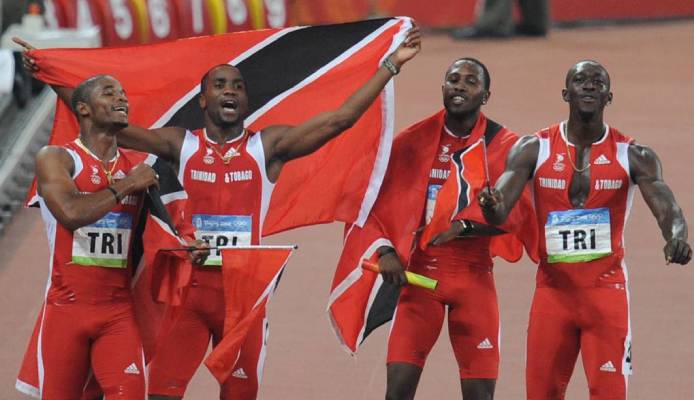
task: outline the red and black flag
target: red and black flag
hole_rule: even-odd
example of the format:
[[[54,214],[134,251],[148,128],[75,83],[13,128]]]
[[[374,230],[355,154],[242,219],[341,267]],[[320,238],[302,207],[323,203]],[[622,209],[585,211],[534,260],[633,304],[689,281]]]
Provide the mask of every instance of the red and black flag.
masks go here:
[[[206,359],[205,364],[221,385],[230,377],[238,359],[242,347],[248,334],[255,325],[263,322],[266,307],[279,282],[289,257],[294,248],[293,246],[251,246],[226,249],[222,251],[222,274],[225,302],[225,314],[223,338]]]
[[[329,303],[329,314],[335,334],[347,352],[354,353],[360,344],[374,329],[392,319],[399,291],[391,285],[384,284],[380,275],[362,271],[362,259],[376,260],[376,250],[381,246],[392,246],[403,264],[407,267],[416,239],[415,233],[420,225],[425,206],[428,179],[439,144],[437,139],[432,140],[432,132],[440,132],[444,129],[445,109],[413,125],[397,136],[382,189],[364,226],[346,225],[344,247],[333,280]],[[519,136],[481,114],[469,140],[474,144],[459,152],[456,164],[445,185],[447,194],[440,192],[435,208],[439,214],[435,228],[431,228],[431,237],[448,228],[452,220],[464,218],[484,223],[475,192],[485,185],[489,174],[492,186],[504,170],[506,155]],[[537,237],[536,220],[527,188],[509,219],[514,222],[503,225],[513,233],[493,237],[490,246],[490,254],[514,262],[521,258],[524,246],[531,258],[536,257]],[[485,158],[489,169],[485,168]]]
[[[253,132],[274,124],[296,125],[321,112],[336,109],[377,71],[382,60],[400,44],[412,23],[406,18],[390,18],[335,25],[263,30],[194,38],[143,46],[94,49],[58,49],[36,50],[31,53],[39,65],[39,78],[53,85],[74,87],[85,79],[97,74],[110,74],[120,81],[127,93],[130,105],[130,123],[146,127],[178,126],[193,130],[203,127],[203,115],[198,103],[201,77],[212,67],[221,64],[237,65],[244,77],[249,97],[249,114],[246,119],[246,126]],[[285,166],[275,188],[262,233],[267,235],[295,227],[338,220],[363,225],[380,188],[389,157],[393,131],[393,86],[392,81],[355,125],[311,155],[293,161]],[[50,144],[60,145],[76,138],[78,130],[77,122],[66,105],[59,102]]]
[[[456,215],[476,201],[477,194],[488,181],[485,139],[481,138],[476,142],[454,153],[450,160],[450,175],[439,191],[437,196],[433,215],[431,220],[424,230],[419,241],[420,248],[425,250],[430,242],[437,234],[448,230]],[[493,125],[488,122],[488,127]]]

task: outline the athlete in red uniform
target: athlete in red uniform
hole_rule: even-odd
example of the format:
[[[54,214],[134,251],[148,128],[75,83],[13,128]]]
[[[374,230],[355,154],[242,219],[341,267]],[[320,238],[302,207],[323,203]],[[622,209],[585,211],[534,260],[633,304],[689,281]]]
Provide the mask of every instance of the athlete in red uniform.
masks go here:
[[[562,94],[570,109],[569,119],[519,141],[510,153],[507,168],[491,193],[485,191],[479,197],[487,220],[495,225],[502,222],[528,180],[532,180],[539,227],[543,226],[540,249],[541,259],[537,276],[537,285],[530,315],[527,356],[527,398],[534,400],[562,400],[580,349],[592,399],[617,400],[626,398],[628,376],[631,372],[631,339],[626,267],[624,263],[623,231],[631,204],[634,185],[638,187],[657,220],[666,243],[664,251],[667,263],[688,264],[693,253],[687,241],[687,225],[670,189],[663,181],[660,160],[650,148],[640,145],[603,122],[604,107],[611,102],[610,79],[606,70],[596,61],[581,61],[569,70]]]
[[[47,399],[80,399],[91,368],[107,399],[143,399],[145,395],[145,374],[141,341],[134,317],[130,287],[132,268],[128,255],[142,190],[158,182],[152,167],[143,163],[147,155],[119,150],[114,134],[127,124],[128,104],[122,88],[116,80],[107,76],[98,76],[80,83],[72,97],[72,104],[80,124],[80,138],[63,146],[47,146],[37,154],[36,171],[42,216],[46,225],[51,255],[50,272],[44,308],[40,315],[38,348],[39,384],[37,396]]]
[[[198,238],[208,240],[215,246],[259,244],[264,220],[273,188],[285,163],[313,152],[351,126],[366,110],[401,66],[415,56],[420,48],[420,31],[415,27],[410,30],[404,42],[388,58],[390,64],[383,66],[337,110],[320,114],[297,126],[270,126],[257,133],[244,130],[244,122],[248,109],[248,99],[243,77],[236,67],[225,64],[210,69],[201,80],[200,106],[203,111],[205,128],[194,133],[175,126],[151,130],[130,126],[119,132],[119,145],[152,153],[178,166],[179,178],[188,194],[188,199],[185,212],[197,229]],[[150,364],[149,387],[150,399],[169,399],[182,398],[188,383],[204,357],[211,338],[214,347],[221,339],[224,325],[224,305],[219,254],[213,251],[205,265],[194,270],[192,284],[182,314]],[[262,321],[248,335],[232,375],[221,387],[220,398],[256,399],[266,351],[267,323]],[[67,98],[70,88],[55,88],[62,99]],[[25,54],[25,66],[34,71],[34,62]],[[30,50],[31,46],[19,40],[19,44]]]
[[[450,339],[459,368],[463,399],[493,399],[499,363],[499,314],[490,253],[490,235],[503,233],[496,228],[465,221],[455,221],[449,230],[432,239],[434,244],[423,251],[418,246],[410,260],[408,270],[439,280],[436,292],[412,286],[405,286],[401,291],[390,332],[387,361],[387,399],[413,399],[427,357],[438,337],[447,312]],[[453,63],[446,72],[443,88],[443,101],[446,111],[444,124],[440,132],[426,132],[441,137],[431,137],[440,143],[439,150],[432,163],[428,184],[426,205],[421,226],[427,225],[432,216],[438,191],[446,180],[450,170],[450,155],[476,142],[490,130],[503,128],[483,115],[480,108],[489,98],[490,76],[485,66],[476,59],[462,58]],[[379,263],[385,282],[404,284],[403,267],[393,247],[384,246],[379,249]]]

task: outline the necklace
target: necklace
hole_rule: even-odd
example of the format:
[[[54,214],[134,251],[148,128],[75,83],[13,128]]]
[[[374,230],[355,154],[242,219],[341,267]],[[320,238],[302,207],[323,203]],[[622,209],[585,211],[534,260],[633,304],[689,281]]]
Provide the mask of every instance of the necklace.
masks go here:
[[[102,172],[106,175],[109,184],[113,184],[113,173],[116,167],[120,154],[117,149],[116,156],[111,161],[107,162],[103,161],[92,152],[89,149],[81,140],[81,138],[77,138],[75,142],[78,146],[87,153],[93,158],[99,161]],[[112,162],[114,164],[108,169],[108,164]]]
[[[247,134],[247,130],[244,129],[242,136],[239,141],[239,143],[236,147],[232,147],[224,154],[218,149],[216,143],[208,143],[208,148],[212,150],[222,161],[225,165],[229,164],[232,158],[241,154],[239,152],[240,147],[244,144],[248,136]]]
[[[589,169],[590,167],[590,162],[588,162],[586,166],[582,168],[579,169],[572,160],[571,151],[568,144],[568,135],[567,133],[567,138],[565,142],[566,149],[567,151],[567,155],[570,163],[575,172],[581,173]]]

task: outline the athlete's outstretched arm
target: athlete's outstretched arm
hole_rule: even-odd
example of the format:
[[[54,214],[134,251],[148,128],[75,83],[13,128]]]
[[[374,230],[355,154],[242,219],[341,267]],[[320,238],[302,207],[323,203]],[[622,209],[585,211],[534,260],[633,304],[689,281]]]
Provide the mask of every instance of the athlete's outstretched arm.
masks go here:
[[[525,136],[518,140],[509,152],[504,173],[500,176],[491,192],[487,189],[483,189],[479,196],[480,205],[486,221],[493,225],[501,225],[506,219],[510,211],[518,200],[527,182],[533,175],[539,152],[539,139],[534,136]]]
[[[170,127],[155,129],[148,129],[133,125],[129,125],[118,133],[118,144],[120,146],[154,154],[161,158],[173,163],[177,164],[180,155],[180,151],[185,135],[185,130],[181,128]],[[23,47],[23,62],[24,68],[35,76],[39,69],[35,60],[31,55],[31,51],[35,50],[35,47],[20,38],[14,37],[13,41]],[[75,88],[54,85],[50,85],[62,101],[69,107],[71,106],[71,99]]]
[[[630,173],[634,182],[638,185],[643,197],[657,221],[666,242],[664,253],[667,263],[687,264],[692,258],[692,249],[687,242],[688,236],[688,228],[681,209],[677,203],[672,192],[663,179],[661,163],[655,152],[647,146],[632,144],[629,148],[628,156],[629,156]]]
[[[278,175],[279,171],[284,163],[290,160],[310,154],[318,149],[330,140],[353,125],[376,99],[393,75],[385,66],[381,66],[373,76],[353,94],[336,110],[320,114],[297,126],[274,126],[263,130],[263,140],[268,166],[268,172],[272,175]],[[398,69],[416,55],[421,47],[420,33],[418,27],[413,27],[408,33],[405,40],[388,58]]]
[[[118,198],[143,190],[150,186],[158,184],[155,172],[147,164],[141,164],[132,169],[125,178],[110,185],[113,191],[105,189],[98,192],[85,194],[80,192],[71,177],[75,167],[72,159],[65,149],[55,146],[46,146],[37,154],[36,163],[36,173],[38,185],[38,192],[44,200],[48,208],[59,223],[69,229],[73,230],[95,222],[108,213],[115,205]]]

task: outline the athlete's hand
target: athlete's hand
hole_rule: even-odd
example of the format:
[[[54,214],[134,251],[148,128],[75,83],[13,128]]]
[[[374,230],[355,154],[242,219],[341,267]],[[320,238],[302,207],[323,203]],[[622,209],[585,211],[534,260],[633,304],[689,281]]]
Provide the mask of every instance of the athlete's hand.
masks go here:
[[[503,203],[502,199],[502,195],[499,191],[494,188],[491,189],[491,191],[487,188],[483,188],[478,195],[478,199],[481,209],[486,221],[491,224],[494,224],[494,221],[498,218],[498,214],[501,210],[501,207]]]
[[[403,286],[407,284],[407,280],[404,269],[396,253],[394,251],[380,256],[378,261],[379,269],[384,281],[385,282],[399,286]]]
[[[667,264],[674,263],[685,265],[691,260],[692,256],[692,250],[689,244],[685,241],[681,239],[677,238],[673,238],[669,240],[664,248],[664,253]]]
[[[202,240],[195,240],[187,243],[190,248],[191,247],[196,249],[190,252],[190,257],[193,263],[197,265],[203,265],[210,253],[209,245],[206,241]]]
[[[26,70],[33,74],[39,71],[39,69],[34,58],[28,53],[36,48],[27,42],[18,37],[13,37],[12,40],[23,48],[22,55],[23,65]]]
[[[464,227],[461,221],[456,220],[452,222],[451,227],[447,230],[438,234],[431,240],[429,244],[435,246],[443,244],[449,241],[454,239],[460,235]]]
[[[389,60],[399,68],[407,62],[416,56],[416,55],[421,49],[421,34],[418,27],[415,24],[408,32],[406,38],[394,52],[389,55]]]
[[[123,181],[127,181],[131,192],[139,192],[144,190],[151,186],[159,187],[158,175],[148,164],[141,163],[131,169],[127,176]]]

